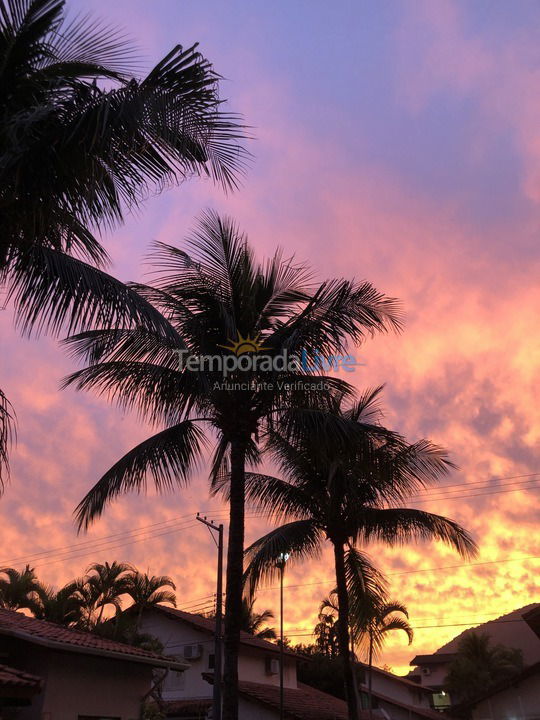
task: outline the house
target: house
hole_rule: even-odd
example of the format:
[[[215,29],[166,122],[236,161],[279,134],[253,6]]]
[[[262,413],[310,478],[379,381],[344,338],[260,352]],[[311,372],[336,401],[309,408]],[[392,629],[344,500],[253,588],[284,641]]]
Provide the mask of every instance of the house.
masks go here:
[[[186,663],[172,660],[142,649],[104,638],[97,635],[29,617],[21,613],[0,609],[0,662],[6,663],[0,666],[0,718],[4,717],[10,708],[9,720],[14,716],[18,720],[125,720],[139,720],[143,703],[150,694],[155,683],[171,672],[177,675],[186,669]],[[159,669],[159,678],[154,677],[155,669]]]
[[[475,702],[468,705],[468,709],[472,720],[506,720],[510,719],[517,720],[540,720],[540,661],[526,668],[517,676],[503,682],[480,696]]]
[[[212,690],[214,659],[214,620],[161,605],[143,610],[140,629],[157,637],[164,645],[166,654],[190,663],[190,667],[182,674],[170,673],[162,685],[162,709],[170,720],[197,720],[206,718],[212,705]],[[242,632],[240,645],[239,664],[240,720],[276,720],[279,716],[279,646]],[[375,668],[373,675],[374,720],[419,720],[441,718],[429,708],[431,692],[410,681]],[[347,720],[346,702],[298,681],[297,676],[297,664],[307,659],[286,648],[284,652],[284,695],[285,717],[292,720]],[[365,688],[360,688],[361,701],[367,708]],[[370,717],[365,710],[360,717]]]
[[[441,708],[448,707],[448,696],[443,695],[445,679],[451,662],[456,656],[459,644],[463,637],[472,632],[479,632],[488,634],[493,644],[500,644],[512,648],[519,648],[522,652],[525,667],[540,662],[540,636],[535,633],[527,619],[532,613],[540,611],[540,603],[533,603],[475,627],[466,630],[432,654],[426,654],[418,655],[412,659],[410,664],[415,668],[407,677],[423,686],[431,688],[433,692],[433,704]]]
[[[409,720],[409,718],[441,718],[441,713],[434,710],[433,703],[433,691],[405,677],[401,677],[377,667],[372,667],[372,687],[373,707],[381,710],[397,720]],[[360,689],[363,707],[367,707],[368,689],[368,666],[362,663],[363,676]]]

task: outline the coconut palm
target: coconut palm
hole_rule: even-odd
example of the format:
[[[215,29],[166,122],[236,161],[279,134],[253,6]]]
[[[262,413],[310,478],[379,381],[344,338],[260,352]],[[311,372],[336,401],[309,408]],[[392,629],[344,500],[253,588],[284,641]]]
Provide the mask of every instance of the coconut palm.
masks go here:
[[[40,599],[40,595],[42,592],[42,587],[33,569],[27,564],[25,568],[22,572],[8,567],[0,569],[0,581],[0,607],[11,610],[27,609],[34,613],[39,609]]]
[[[365,394],[349,407],[343,397],[336,397],[333,412],[352,428],[350,435],[328,442],[323,423],[291,438],[274,427],[268,434],[268,447],[283,476],[279,478],[250,472],[246,479],[246,498],[271,518],[289,521],[253,543],[245,552],[249,563],[245,574],[251,592],[261,580],[273,580],[277,572],[276,561],[281,552],[290,552],[292,563],[318,556],[326,540],[330,543],[333,551],[339,609],[338,642],[343,665],[350,720],[356,719],[358,710],[350,648],[349,578],[359,560],[369,562],[356,548],[377,541],[393,545],[419,540],[439,539],[457,550],[462,557],[472,557],[476,551],[476,545],[466,531],[453,521],[438,515],[398,506],[408,496],[443,477],[452,466],[444,451],[425,440],[410,445],[396,433],[365,433],[363,438],[353,431],[356,424],[371,421],[376,413],[380,389]]]
[[[56,334],[67,324],[70,332],[103,323],[159,325],[160,319],[147,302],[101,269],[107,261],[107,252],[94,234],[96,229],[107,229],[121,222],[126,210],[141,202],[149,193],[192,176],[208,175],[227,189],[235,187],[246,156],[240,144],[243,132],[236,118],[226,113],[219,97],[218,78],[210,63],[193,47],[185,49],[177,45],[143,78],[138,77],[137,51],[122,32],[89,18],[66,23],[63,0],[0,0],[0,283],[6,286],[8,300],[13,300],[17,323],[25,332],[47,330]],[[0,453],[5,477],[6,436],[0,424]],[[0,415],[6,420],[5,405],[0,408]]]
[[[279,359],[304,353],[345,354],[347,341],[360,342],[368,334],[400,326],[396,302],[377,292],[370,283],[333,280],[316,285],[305,267],[285,259],[279,251],[266,263],[257,263],[246,238],[231,220],[210,212],[203,215],[185,250],[158,243],[154,286],[137,286],[138,293],[152,303],[169,323],[171,339],[147,328],[121,331],[97,330],[83,333],[69,340],[73,352],[90,364],[66,380],[79,389],[95,389],[126,409],[136,409],[142,417],[166,427],[125,455],[90,490],[77,509],[78,524],[84,528],[101,514],[108,503],[127,491],[144,491],[150,479],[159,492],[187,484],[201,457],[205,436],[216,439],[210,475],[213,480],[230,473],[230,515],[228,544],[225,629],[224,720],[236,719],[238,711],[238,686],[237,663],[242,611],[242,589],[244,534],[244,488],[246,463],[259,461],[259,434],[279,418],[292,430],[302,416],[307,423],[317,423],[318,411],[309,407],[322,398],[321,378],[298,361],[282,363]],[[233,369],[225,378],[222,363],[253,357],[262,345],[269,364]],[[324,378],[326,384],[346,392],[349,387],[343,380]],[[247,351],[242,353],[240,338],[249,340]]]
[[[482,691],[486,690],[504,680],[520,673],[523,668],[523,659],[521,650],[493,643],[488,633],[472,631],[466,632],[459,642],[455,659],[451,662],[445,684],[450,694],[453,703],[474,701]]]
[[[163,603],[168,603],[176,607],[176,586],[173,581],[169,576],[149,576],[148,574],[135,571],[127,575],[126,582],[125,591],[138,609],[137,630],[140,626],[140,622],[144,609]]]
[[[34,613],[37,618],[68,626],[82,626],[84,614],[84,600],[79,590],[79,585],[77,580],[69,583],[57,590],[49,586],[42,586],[38,592],[39,598],[39,604],[34,608]]]
[[[90,591],[90,595],[94,600],[94,610],[98,613],[95,624],[99,625],[102,621],[105,608],[112,605],[117,613],[121,610],[120,597],[127,593],[131,585],[131,574],[135,572],[134,568],[128,563],[114,561],[110,563],[94,563],[89,566],[86,572],[85,583]]]

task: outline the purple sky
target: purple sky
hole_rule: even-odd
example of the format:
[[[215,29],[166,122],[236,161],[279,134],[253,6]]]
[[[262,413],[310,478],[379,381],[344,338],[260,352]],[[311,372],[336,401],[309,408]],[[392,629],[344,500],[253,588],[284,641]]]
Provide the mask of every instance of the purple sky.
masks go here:
[[[114,261],[113,272],[123,280],[143,278],[143,257],[152,239],[181,243],[200,209],[212,207],[235,216],[262,257],[278,246],[311,263],[320,275],[368,278],[383,292],[403,299],[408,321],[403,336],[378,338],[365,344],[354,381],[360,387],[386,382],[387,421],[413,439],[425,436],[448,447],[460,468],[448,485],[540,472],[539,334],[540,84],[540,7],[537,2],[448,2],[444,0],[322,3],[317,1],[269,2],[103,2],[68,2],[74,10],[88,11],[125,27],[143,49],[149,65],[176,44],[196,43],[224,77],[223,94],[253,128],[253,160],[241,191],[228,198],[208,182],[192,182],[152,200],[125,225],[104,239]],[[214,590],[213,546],[199,525],[163,535],[175,525],[132,537],[146,540],[120,548],[125,536],[79,551],[70,513],[85,492],[118,457],[150,433],[134,416],[124,416],[96,397],[58,390],[60,379],[75,367],[55,342],[22,340],[13,329],[10,309],[0,314],[3,342],[2,384],[19,413],[19,443],[13,454],[13,479],[0,504],[0,535],[7,565],[31,561],[46,580],[60,583],[81,572],[91,560],[125,559],[177,579],[180,603],[191,607]],[[535,559],[425,573],[425,569],[460,563],[449,550],[432,545],[376,552],[382,570],[392,574],[392,594],[409,606],[412,624],[418,628],[412,649],[398,636],[391,639],[381,660],[402,671],[414,654],[431,651],[462,630],[461,623],[474,624],[538,599]],[[455,517],[473,532],[481,547],[480,562],[538,555],[538,491],[502,492],[465,499],[458,488],[455,498],[417,505]],[[207,497],[204,472],[189,490],[166,498],[124,498],[111,508],[88,536],[96,539],[181,516],[219,506]],[[298,642],[313,628],[319,600],[332,589],[331,564],[328,558],[290,573],[289,607],[288,632]],[[277,594],[272,589],[260,594],[261,605],[277,608]],[[263,528],[251,519],[248,536],[255,537]],[[37,552],[67,546],[67,550],[35,558]]]

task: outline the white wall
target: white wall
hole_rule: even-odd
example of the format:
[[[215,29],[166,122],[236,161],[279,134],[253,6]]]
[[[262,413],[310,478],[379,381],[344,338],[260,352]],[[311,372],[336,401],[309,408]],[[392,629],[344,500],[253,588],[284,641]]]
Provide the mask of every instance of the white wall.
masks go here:
[[[540,674],[532,676],[478,704],[474,709],[472,714],[473,720],[540,720]]]
[[[206,698],[212,698],[212,685],[202,678],[202,673],[213,672],[209,667],[209,656],[214,654],[214,643],[213,636],[206,632],[199,630],[188,623],[169,617],[158,611],[147,610],[143,614],[141,625],[142,632],[149,633],[157,637],[165,646],[164,655],[174,655],[183,661],[183,647],[189,644],[199,644],[203,647],[200,659],[190,661],[190,668],[181,674],[171,673],[163,685],[163,700]],[[279,658],[278,654],[247,646],[241,644],[239,662],[239,680],[279,686],[279,674],[269,675],[266,670],[266,657]],[[284,671],[284,687],[297,688],[296,662],[294,658],[285,656]]]
[[[372,675],[373,679],[372,684],[373,690],[389,697],[411,705],[429,708],[430,706],[429,696],[426,692],[416,688],[404,682],[398,678],[394,678],[390,676],[375,670]],[[368,676],[368,670],[366,669],[365,684],[367,688]]]

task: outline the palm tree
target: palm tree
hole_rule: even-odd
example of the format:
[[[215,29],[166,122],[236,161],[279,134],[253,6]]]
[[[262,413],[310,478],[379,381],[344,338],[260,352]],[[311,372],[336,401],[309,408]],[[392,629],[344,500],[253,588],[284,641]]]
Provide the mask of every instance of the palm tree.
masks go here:
[[[74,581],[67,584],[58,590],[48,586],[43,586],[39,592],[39,603],[34,610],[35,615],[37,618],[46,620],[71,627],[83,625],[84,609],[84,601],[81,595],[77,581]]]
[[[445,684],[450,694],[453,704],[457,702],[470,702],[475,700],[481,691],[486,690],[504,680],[520,673],[523,668],[523,659],[521,650],[504,646],[500,644],[493,644],[491,638],[487,633],[472,631],[466,632],[459,642],[455,659],[451,662]]]
[[[241,630],[264,640],[275,640],[277,636],[275,629],[267,626],[268,620],[273,620],[275,616],[271,610],[267,609],[260,613],[254,612],[254,605],[257,598],[243,598],[242,607]]]
[[[290,552],[293,563],[318,555],[325,540],[330,542],[333,550],[339,608],[338,642],[343,665],[350,720],[357,719],[358,706],[351,658],[349,592],[351,584],[361,587],[365,568],[371,567],[368,559],[356,548],[376,540],[392,546],[417,540],[439,539],[455,548],[462,557],[472,557],[476,551],[476,545],[466,531],[452,520],[430,513],[397,506],[409,495],[444,476],[452,466],[442,450],[425,440],[410,445],[397,434],[381,430],[378,435],[372,428],[360,435],[354,428],[374,420],[380,388],[363,396],[348,408],[343,397],[336,397],[333,411],[351,431],[340,440],[335,436],[330,443],[323,424],[290,437],[274,428],[268,434],[268,446],[284,478],[248,473],[246,481],[246,498],[270,517],[289,520],[254,543],[245,551],[249,564],[245,574],[251,592],[262,579],[273,579],[276,573],[276,561],[281,552]],[[351,583],[352,575],[357,575],[359,580]],[[372,589],[378,580],[371,577]]]
[[[8,567],[0,569],[0,574],[6,577],[0,577],[0,607],[11,610],[27,609],[34,613],[39,609],[40,600],[40,596],[42,592],[42,587],[33,569],[28,564],[22,572]]]
[[[139,628],[144,609],[163,603],[168,603],[176,607],[176,587],[172,579],[168,576],[150,576],[135,570],[126,577],[125,591],[132,600],[138,611],[136,628]]]
[[[337,624],[333,608],[328,612],[324,611],[328,609],[329,599],[325,599],[321,604],[321,606],[318,617],[318,622],[315,627],[313,632],[316,642],[316,646],[321,653],[330,658],[337,657]]]
[[[93,563],[88,567],[85,582],[94,601],[94,609],[99,612],[95,622],[98,626],[102,621],[106,606],[112,605],[117,613],[121,610],[120,597],[128,592],[131,587],[131,574],[135,573],[134,569],[129,563],[113,561],[112,563]]]
[[[135,409],[154,424],[165,424],[165,428],[126,454],[92,488],[77,508],[79,527],[85,527],[102,513],[106,505],[123,492],[144,491],[149,478],[160,492],[187,484],[201,456],[206,428],[216,440],[210,475],[213,481],[230,472],[230,516],[228,542],[225,630],[224,698],[224,720],[236,720],[238,712],[238,680],[237,667],[242,609],[242,589],[244,534],[244,491],[246,463],[256,463],[260,454],[258,439],[263,429],[280,419],[292,429],[303,419],[313,425],[319,416],[310,406],[322,399],[321,377],[297,362],[280,362],[301,354],[344,355],[347,341],[360,342],[367,334],[399,327],[400,317],[396,302],[377,292],[370,284],[333,279],[316,286],[306,268],[283,258],[279,251],[265,264],[257,263],[246,238],[232,221],[210,212],[203,215],[185,250],[158,243],[154,287],[137,286],[138,293],[158,308],[169,323],[169,337],[147,328],[121,331],[97,330],[83,333],[70,340],[74,353],[90,364],[66,380],[80,389],[95,389],[127,409]],[[254,362],[249,369],[237,367],[224,377],[223,364],[251,358],[262,345],[265,349],[265,365]],[[347,393],[351,388],[343,380],[324,378],[326,384]],[[242,353],[240,338],[249,338],[251,353]]]
[[[351,623],[354,643],[367,645],[368,671],[368,707],[371,718],[373,705],[372,700],[372,671],[374,658],[381,652],[388,633],[397,630],[403,631],[407,635],[409,646],[412,642],[414,635],[413,629],[408,621],[408,611],[405,605],[395,600],[385,600],[377,602],[362,601],[358,603],[354,602],[351,614]]]
[[[137,52],[122,33],[90,18],[67,23],[64,16],[64,0],[0,0],[0,283],[7,286],[7,298],[14,301],[17,324],[26,332],[47,330],[57,334],[67,322],[69,332],[102,323],[160,325],[160,318],[142,298],[102,270],[108,255],[94,234],[96,229],[110,228],[122,221],[126,210],[140,203],[151,192],[193,176],[208,175],[227,189],[235,188],[247,155],[240,145],[244,132],[236,117],[225,112],[219,96],[218,75],[194,46],[187,49],[177,45],[143,78],[136,77]],[[5,478],[6,435],[0,431],[0,452]],[[5,404],[0,414],[6,420]]]

